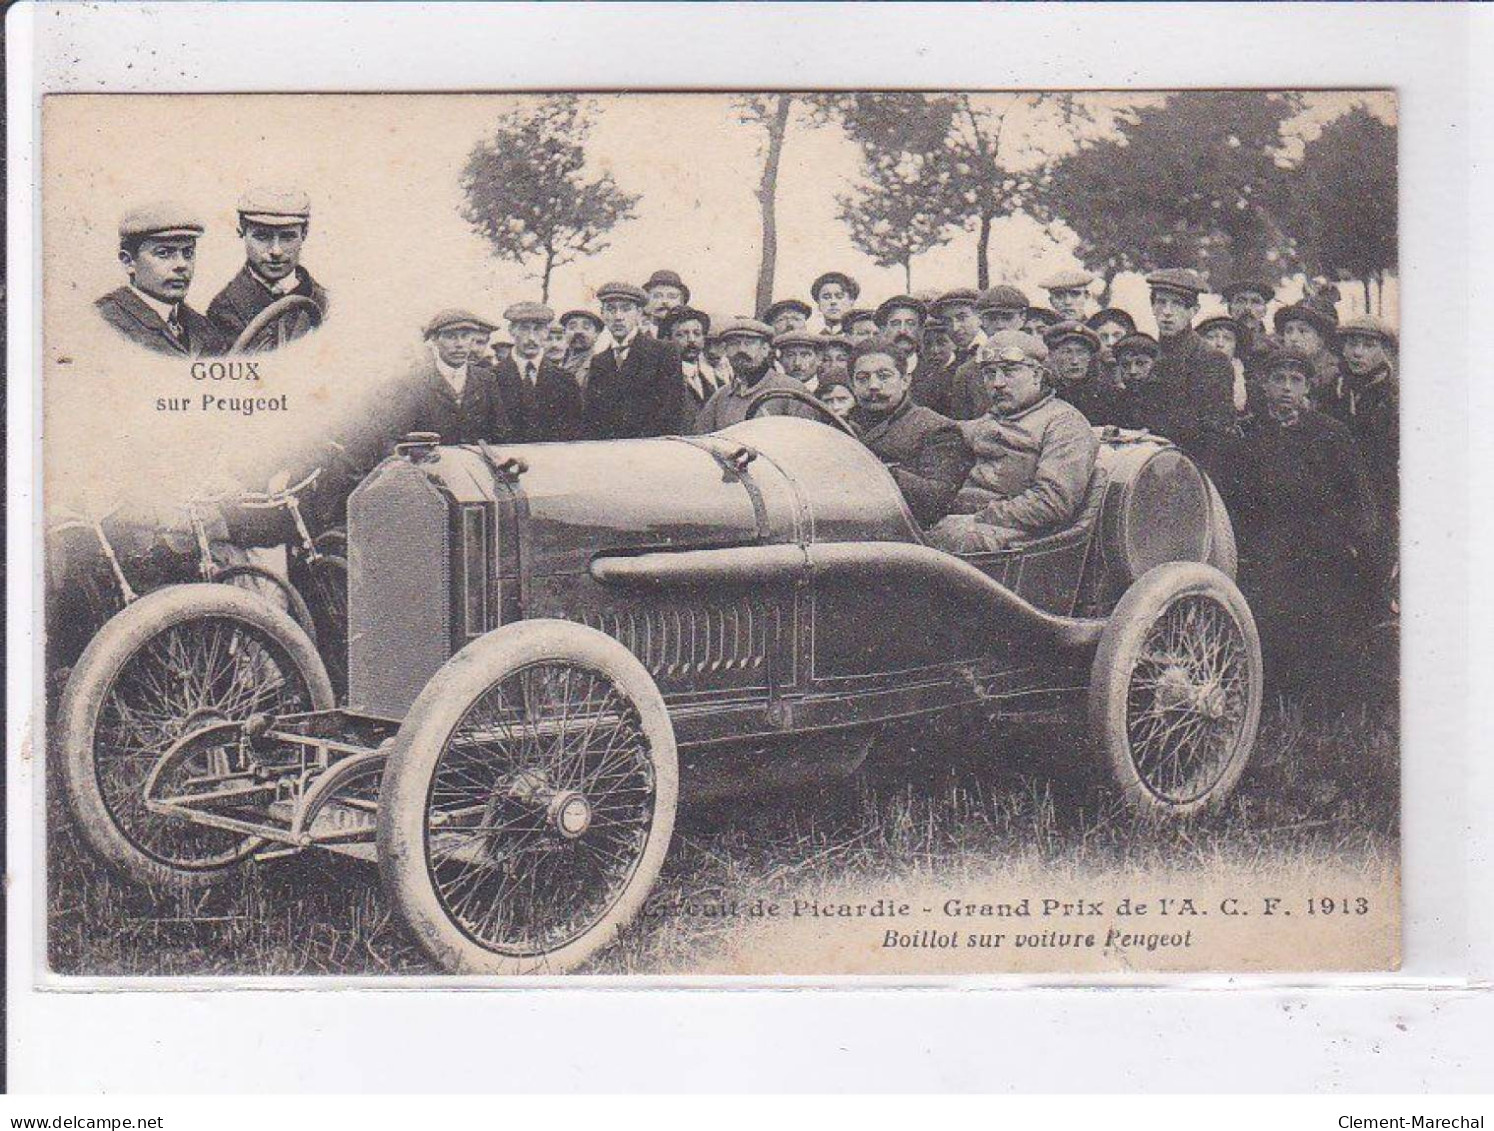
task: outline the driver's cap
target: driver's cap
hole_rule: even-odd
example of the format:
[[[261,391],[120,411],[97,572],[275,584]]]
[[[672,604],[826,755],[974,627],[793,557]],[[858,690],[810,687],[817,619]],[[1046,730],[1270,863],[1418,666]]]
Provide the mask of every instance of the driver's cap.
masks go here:
[[[984,367],[1023,362],[1041,362],[1046,360],[1049,354],[1048,347],[1039,336],[1020,331],[1012,330],[999,332],[991,336],[981,348],[979,355],[979,365]]]
[[[244,193],[237,204],[237,212],[242,220],[272,226],[289,226],[309,223],[310,201],[308,195],[300,189],[256,187]]]

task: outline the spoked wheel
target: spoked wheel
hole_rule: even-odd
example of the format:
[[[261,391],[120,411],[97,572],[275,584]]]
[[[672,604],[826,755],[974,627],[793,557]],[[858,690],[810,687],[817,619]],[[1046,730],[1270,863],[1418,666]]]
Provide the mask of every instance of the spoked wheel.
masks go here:
[[[1153,815],[1187,816],[1221,803],[1231,794],[1244,770],[1256,738],[1262,698],[1262,666],[1259,637],[1250,610],[1235,585],[1219,570],[1199,563],[1173,562],[1153,568],[1127,591],[1108,621],[1093,663],[1089,707],[1091,732],[1112,781],[1132,808]]]
[[[71,675],[59,712],[62,765],[67,801],[88,846],[131,880],[155,886],[211,884],[254,849],[254,840],[239,833],[203,827],[153,810],[146,802],[147,786],[153,799],[207,789],[232,771],[233,744],[217,723],[240,721],[258,712],[275,715],[330,708],[333,696],[321,663],[308,637],[284,614],[253,595],[227,584],[170,585],[139,600],[110,621],[89,646]]]
[[[677,806],[678,772],[674,735],[662,697],[645,669],[621,643],[569,621],[532,620],[509,625],[469,645],[442,668],[419,697],[398,734],[385,773],[379,812],[379,858],[385,884],[421,944],[448,971],[489,974],[558,973],[572,969],[611,941],[637,913],[657,877],[670,840]]]

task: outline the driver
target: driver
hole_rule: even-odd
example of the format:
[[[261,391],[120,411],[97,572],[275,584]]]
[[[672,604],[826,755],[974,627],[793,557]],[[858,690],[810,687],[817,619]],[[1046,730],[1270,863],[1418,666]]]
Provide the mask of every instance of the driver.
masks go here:
[[[700,410],[695,421],[695,432],[701,434],[717,431],[746,419],[749,406],[756,397],[771,390],[792,392],[804,397],[808,395],[804,384],[776,369],[773,364],[773,328],[766,323],[753,319],[738,318],[726,323],[719,332],[733,377],[730,383],[716,390]],[[818,420],[821,414],[814,407],[789,397],[765,400],[757,411],[758,415],[782,415]]]
[[[238,202],[238,232],[244,241],[246,263],[209,305],[207,315],[230,342],[237,338],[255,317],[284,296],[297,295],[311,300],[324,318],[329,306],[328,294],[299,262],[309,228],[310,202],[306,194],[297,190],[250,189]],[[292,310],[268,326],[260,344],[274,349],[313,331],[318,323],[304,307]]]
[[[952,508],[956,511],[929,531],[930,543],[951,553],[993,551],[1070,523],[1081,506],[1100,447],[1091,426],[1080,410],[1055,395],[1052,376],[1045,364],[1049,352],[1041,338],[1019,331],[1003,331],[993,336],[978,356],[978,366],[992,403],[988,414],[960,426],[977,459]]]

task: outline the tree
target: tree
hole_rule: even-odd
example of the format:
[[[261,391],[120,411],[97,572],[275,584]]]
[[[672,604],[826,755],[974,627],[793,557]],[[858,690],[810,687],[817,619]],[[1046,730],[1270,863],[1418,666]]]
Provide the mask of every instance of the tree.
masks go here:
[[[922,162],[920,175],[910,188],[920,195],[915,207],[920,229],[939,232],[948,227],[970,229],[976,233],[976,277],[979,288],[990,286],[989,252],[993,221],[1021,211],[1045,220],[1045,204],[1041,190],[1050,166],[1096,117],[1089,102],[1065,93],[951,94],[891,92],[842,95],[835,105],[847,135],[861,147],[873,198],[891,193],[886,171],[902,169],[910,157]],[[904,220],[913,207],[905,206]]]
[[[1299,95],[1254,91],[1191,91],[1174,93],[1159,105],[1139,108],[1119,123],[1117,135],[1090,141],[1056,164],[1044,194],[1046,203],[1080,238],[1079,257],[1108,274],[1165,265],[1197,267],[1216,276],[1273,265],[1278,276],[1295,265],[1297,250],[1282,221],[1289,177],[1283,152],[1282,125],[1301,108]]]
[[[949,211],[937,199],[942,189],[931,159],[915,154],[896,156],[884,153],[865,154],[863,158],[864,184],[854,193],[837,196],[840,217],[848,227],[852,244],[882,267],[901,266],[904,272],[906,292],[912,292],[912,258],[948,242]]]
[[[489,242],[498,257],[523,266],[538,259],[542,301],[548,301],[551,276],[557,268],[605,249],[607,233],[631,216],[639,198],[619,190],[610,173],[588,180],[584,175],[586,141],[592,127],[591,116],[575,94],[545,96],[534,108],[516,110],[501,117],[493,135],[474,146],[460,179],[465,197],[461,215]]]
[[[1371,308],[1371,283],[1382,286],[1384,273],[1397,269],[1397,130],[1360,106],[1326,124],[1319,135],[1304,147],[1296,196],[1300,206],[1299,221],[1312,267],[1330,277],[1358,279],[1364,287],[1367,310]]]
[[[755,311],[761,313],[772,303],[776,268],[777,241],[776,202],[777,183],[782,156],[795,96],[789,93],[744,96],[736,101],[738,117],[742,123],[760,125],[765,130],[763,167],[756,193],[761,217],[761,255],[755,291]]]

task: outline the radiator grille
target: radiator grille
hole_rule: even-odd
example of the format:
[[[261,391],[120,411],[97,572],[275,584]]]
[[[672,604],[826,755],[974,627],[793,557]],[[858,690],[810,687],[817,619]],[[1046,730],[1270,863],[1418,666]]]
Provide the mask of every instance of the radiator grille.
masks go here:
[[[768,657],[779,636],[782,615],[776,605],[745,599],[728,603],[664,605],[604,610],[575,617],[579,622],[610,635],[630,650],[659,683],[687,687],[706,681],[704,677],[726,673],[759,673],[765,681]]]
[[[400,718],[451,653],[451,593],[447,501],[418,468],[401,460],[391,460],[373,473],[350,497],[348,519],[349,557],[349,705],[373,714]]]

